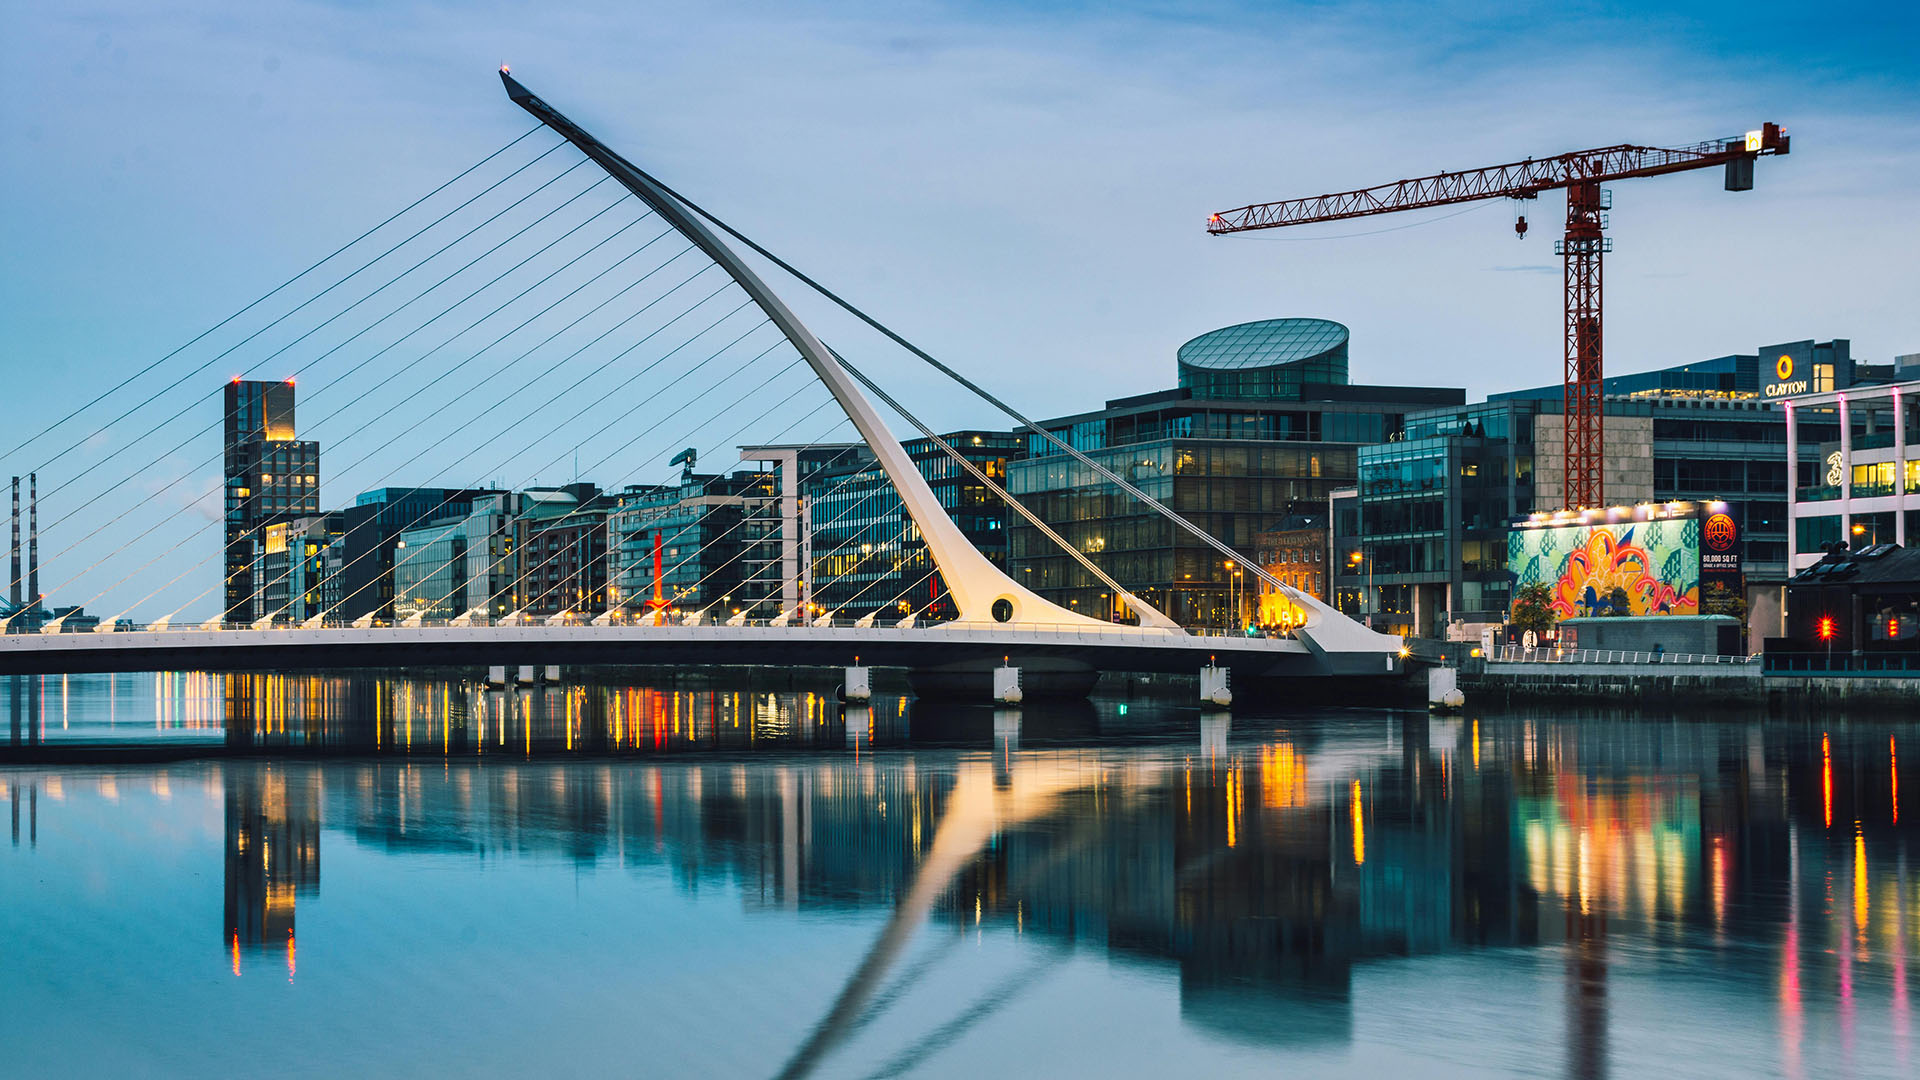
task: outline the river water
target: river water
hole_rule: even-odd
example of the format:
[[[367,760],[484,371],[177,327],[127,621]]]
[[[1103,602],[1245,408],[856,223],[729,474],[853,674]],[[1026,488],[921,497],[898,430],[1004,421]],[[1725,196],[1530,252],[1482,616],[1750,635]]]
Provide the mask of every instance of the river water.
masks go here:
[[[0,793],[13,827],[0,864],[0,1074],[59,1075],[1344,1076],[1912,1076],[1917,1071],[1911,957],[1920,938],[1920,872],[1899,797],[1920,790],[1920,724],[1479,710],[1456,718],[1371,710],[1242,710],[1228,717],[1138,699],[1007,709],[924,706],[890,696],[853,710],[784,678],[643,687],[596,683],[495,690],[456,678],[145,675],[0,680],[11,724]]]

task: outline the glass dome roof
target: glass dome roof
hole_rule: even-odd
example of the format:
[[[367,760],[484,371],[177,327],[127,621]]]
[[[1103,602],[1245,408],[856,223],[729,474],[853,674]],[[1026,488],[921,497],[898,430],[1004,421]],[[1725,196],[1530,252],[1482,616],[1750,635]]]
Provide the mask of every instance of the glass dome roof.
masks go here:
[[[1180,347],[1176,356],[1180,365],[1204,370],[1240,370],[1262,368],[1333,354],[1343,355],[1349,336],[1348,328],[1337,322],[1312,318],[1287,318],[1251,322],[1223,328],[1198,336]]]

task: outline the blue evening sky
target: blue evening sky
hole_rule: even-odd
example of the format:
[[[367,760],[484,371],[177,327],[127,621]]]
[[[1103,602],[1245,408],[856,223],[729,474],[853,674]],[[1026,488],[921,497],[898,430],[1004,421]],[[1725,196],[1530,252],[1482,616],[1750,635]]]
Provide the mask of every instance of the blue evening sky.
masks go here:
[[[1912,298],[1920,294],[1920,220],[1909,200],[1920,172],[1920,18],[1909,4],[1215,4],[66,2],[8,2],[0,120],[0,395],[13,432],[33,428],[155,358],[528,127],[493,75],[499,62],[603,138],[1033,414],[1060,415],[1173,383],[1173,351],[1184,339],[1231,322],[1278,316],[1326,316],[1351,326],[1354,380],[1462,385],[1473,395],[1557,381],[1561,360],[1556,195],[1531,208],[1532,237],[1516,242],[1506,203],[1223,238],[1203,233],[1210,210],[1617,142],[1684,144],[1780,121],[1794,137],[1792,156],[1759,162],[1754,192],[1723,193],[1718,170],[1616,185],[1606,291],[1608,369],[1621,373],[1806,338],[1851,338],[1855,357],[1880,362],[1920,348]],[[410,483],[421,446],[396,424],[364,449],[323,445],[326,505],[383,483]],[[996,423],[893,358],[873,363],[934,424]],[[49,546],[80,541],[85,496],[118,461],[48,503]],[[129,436],[79,423],[48,450],[92,434],[89,446],[48,466],[53,480]],[[212,442],[152,467],[193,473],[196,493],[218,483]],[[371,407],[415,418],[432,411],[399,396]],[[0,463],[6,475],[46,461],[33,447]],[[859,343],[813,304],[826,337]],[[351,428],[322,425],[302,434],[337,442]],[[88,540],[69,559],[105,554]]]

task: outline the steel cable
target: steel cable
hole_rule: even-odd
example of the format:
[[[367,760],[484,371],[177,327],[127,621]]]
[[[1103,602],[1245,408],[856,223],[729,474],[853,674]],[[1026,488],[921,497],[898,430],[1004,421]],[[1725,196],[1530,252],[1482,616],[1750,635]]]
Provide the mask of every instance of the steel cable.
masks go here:
[[[4,455],[0,455],[0,459],[14,455],[35,441],[46,436],[80,415],[88,409],[104,400],[108,397],[136,381],[187,349],[277,294],[318,268],[351,248],[402,216],[440,193],[511,148],[540,130],[544,125],[537,124],[524,133],[432,190],[418,198],[382,221],[295,274],[267,292],[198,334],[180,346],[127,377],[83,404],[7,451]],[[457,207],[456,211],[464,207],[513,176],[518,174],[519,170],[486,189],[471,199]],[[46,463],[41,465],[38,469],[45,469],[52,461],[57,459],[57,454],[55,459],[51,459]],[[549,149],[548,153],[558,149],[560,145],[565,145],[564,141]],[[178,380],[166,389],[171,389],[179,384]],[[275,323],[287,317],[283,314]],[[136,406],[135,411],[147,403],[143,402],[141,406]],[[369,263],[364,265],[359,269],[364,269]],[[147,401],[149,402],[154,399],[150,397]],[[329,286],[327,292],[334,286]],[[385,254],[372,261],[376,261]],[[359,273],[358,269],[352,273]],[[347,280],[342,277],[341,281]]]
[[[623,195],[587,219],[548,243],[540,249],[525,257],[489,281],[452,304],[401,337],[379,351],[369,356],[340,376],[332,385],[338,385],[340,380],[345,379],[374,361],[408,338],[429,326],[474,297],[530,261],[549,250],[578,230],[625,201],[625,196]],[[398,368],[390,372],[382,379],[371,387],[361,392],[357,397],[331,412],[321,419],[321,423],[363,399],[372,392],[389,383],[439,351],[442,348],[451,343],[492,317],[533,290],[554,277],[597,248],[601,244],[597,244],[592,248],[584,251],[570,259],[560,267],[549,273],[504,302],[444,340],[436,346]],[[114,517],[87,534],[56,553],[54,557],[49,559],[48,563],[69,552],[79,545],[117,522],[139,507],[130,506]],[[112,557],[144,537],[136,536],[120,546],[103,558],[69,578],[64,584],[70,584],[100,565],[107,559]],[[158,522],[156,526],[170,520],[211,496],[215,492],[208,492],[188,501],[165,518]],[[191,469],[185,473],[157,489],[149,493],[150,496],[157,495],[171,488],[193,474]],[[195,469],[202,467],[219,459],[221,455],[217,455],[196,465]],[[568,204],[593,189],[591,187],[568,200]],[[118,482],[107,490],[111,491],[128,481],[124,480]],[[561,207],[557,207],[547,215],[543,215],[541,220],[567,205],[563,203]],[[503,245],[521,234],[516,232],[515,237],[511,237],[500,243]],[[324,356],[310,362],[306,367],[311,367],[313,363],[318,363]],[[628,227],[640,220],[644,220],[645,215],[626,226]],[[442,279],[442,283],[454,276],[449,274],[449,278]],[[484,258],[484,254],[476,258],[475,262],[480,258]],[[336,346],[336,350],[345,345],[344,341],[341,346]],[[530,229],[537,221],[525,228]],[[496,245],[493,250],[497,250],[500,245]],[[527,229],[523,229],[520,233],[524,233]],[[440,283],[436,283],[429,291]],[[322,387],[321,392],[328,388]],[[425,295],[424,292],[418,295]],[[183,443],[182,447],[187,444]]]

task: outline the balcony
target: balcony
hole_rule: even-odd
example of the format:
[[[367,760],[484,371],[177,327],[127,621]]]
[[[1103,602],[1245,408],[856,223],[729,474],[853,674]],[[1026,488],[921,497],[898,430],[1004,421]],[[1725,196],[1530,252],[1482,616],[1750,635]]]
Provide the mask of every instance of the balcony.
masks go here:
[[[1815,486],[1802,486],[1797,489],[1797,499],[1802,502],[1811,502],[1837,500],[1841,498],[1842,492],[1841,487],[1834,485],[1817,485]]]
[[[1852,449],[1856,451],[1885,448],[1895,446],[1894,431],[1879,431],[1855,437],[1852,443]]]
[[[1860,499],[1889,496],[1894,494],[1894,486],[1891,482],[1874,484],[1856,483],[1852,486],[1852,498]]]

